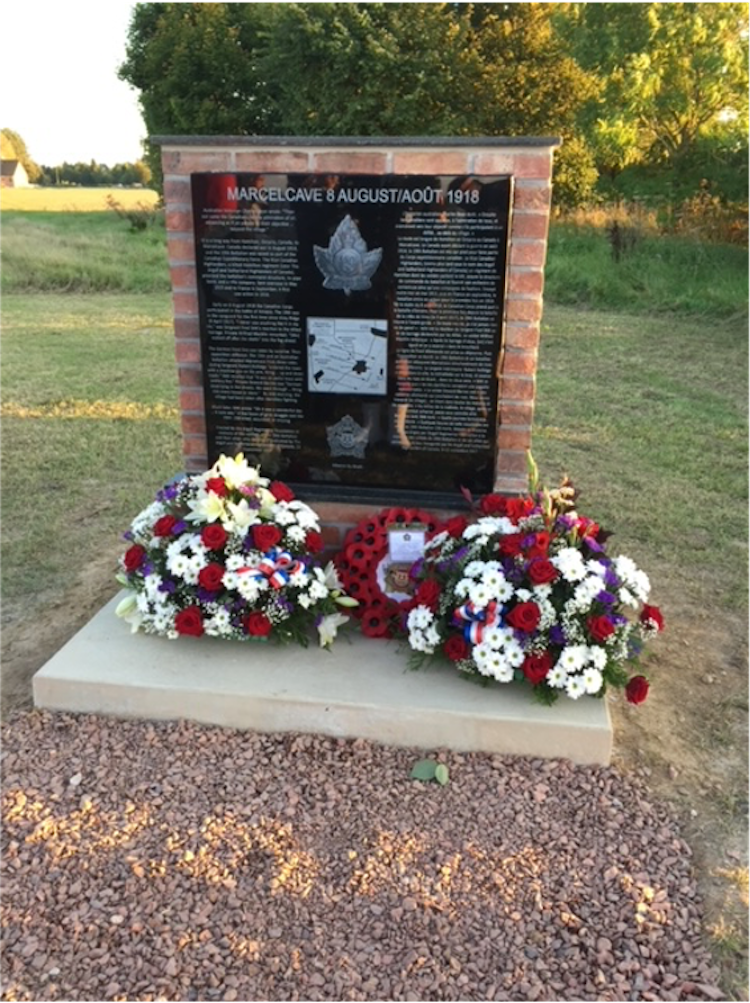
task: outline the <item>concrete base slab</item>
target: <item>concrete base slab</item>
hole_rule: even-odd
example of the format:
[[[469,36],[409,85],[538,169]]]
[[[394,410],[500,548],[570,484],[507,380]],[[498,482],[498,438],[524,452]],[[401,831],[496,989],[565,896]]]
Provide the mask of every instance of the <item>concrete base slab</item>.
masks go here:
[[[122,595],[118,595],[37,672],[33,680],[34,703],[39,708],[149,719],[187,719],[221,726],[272,733],[290,731],[372,739],[386,744],[427,749],[446,748],[550,758],[566,758],[580,764],[608,764],[612,748],[612,727],[606,700],[584,697],[576,701],[562,697],[553,708],[535,704],[527,688],[512,686],[485,688],[462,678],[446,664],[417,672],[406,670],[406,652],[398,642],[367,639],[358,634],[340,636],[331,651],[186,637],[173,640],[132,632],[113,612]]]

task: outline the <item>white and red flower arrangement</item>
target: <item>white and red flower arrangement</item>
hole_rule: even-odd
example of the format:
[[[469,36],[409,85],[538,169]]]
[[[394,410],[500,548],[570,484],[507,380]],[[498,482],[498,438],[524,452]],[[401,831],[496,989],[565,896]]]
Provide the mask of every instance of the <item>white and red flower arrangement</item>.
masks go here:
[[[229,639],[295,641],[305,646],[314,627],[322,647],[330,646],[339,629],[349,618],[341,609],[356,607],[356,602],[345,594],[332,563],[322,569],[315,556],[324,548],[317,514],[283,482],[268,480],[240,454],[233,458],[221,456],[210,470],[202,474],[183,477],[159,491],[154,502],[137,516],[124,536],[130,544],[122,557],[118,581],[130,591],[118,606],[117,613],[138,630],[171,638],[205,635]]]
[[[476,521],[455,524],[434,536],[426,545],[424,558],[411,572],[420,583],[405,626],[415,668],[426,658],[444,658],[467,675],[503,683],[526,680],[539,700],[550,704],[562,693],[575,700],[585,694],[600,696],[610,687],[624,687],[627,699],[636,705],[647,698],[648,678],[636,672],[637,659],[646,641],[664,628],[663,617],[658,607],[648,604],[650,585],[647,575],[627,556],[608,557],[605,551],[606,534],[596,523],[572,510],[575,492],[569,486],[556,492],[536,491],[526,497],[512,498],[490,493],[479,501]]]

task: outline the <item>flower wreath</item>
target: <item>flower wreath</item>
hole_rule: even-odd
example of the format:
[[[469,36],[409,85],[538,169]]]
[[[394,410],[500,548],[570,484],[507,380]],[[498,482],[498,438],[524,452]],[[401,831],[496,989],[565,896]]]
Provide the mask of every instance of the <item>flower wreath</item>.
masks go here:
[[[316,627],[321,646],[328,647],[348,618],[340,609],[357,605],[343,593],[333,564],[321,569],[315,555],[324,549],[317,513],[296,497],[289,485],[266,478],[240,454],[233,458],[222,455],[207,473],[182,477],[158,492],[155,501],[135,517],[124,537],[130,543],[120,560],[119,582],[129,591],[119,604],[116,612],[138,630],[167,637],[207,635],[225,639],[294,641],[306,646],[308,633]]]
[[[424,591],[432,586],[417,586],[411,570],[401,565],[397,570],[399,576],[394,582],[386,583],[389,570],[389,530],[417,525],[425,532],[425,541],[440,532],[461,532],[468,521],[459,515],[443,524],[433,514],[417,508],[392,507],[365,518],[347,533],[342,548],[334,559],[343,587],[347,594],[360,603],[351,613],[359,619],[362,633],[369,637],[390,638],[404,633],[406,616],[415,604],[424,600]]]
[[[624,688],[627,700],[637,705],[647,698],[649,683],[644,675],[632,674],[645,643],[665,627],[661,609],[649,604],[650,581],[628,556],[608,557],[605,545],[608,534],[594,521],[574,511],[576,491],[568,482],[559,491],[536,490],[526,497],[514,498],[493,494],[480,498],[475,519],[460,532],[436,533],[426,545],[424,559],[414,566],[413,577],[420,582],[405,622],[414,667],[431,658],[445,659],[464,674],[502,683],[526,680],[540,701],[551,704],[562,692],[574,700],[586,694],[602,696],[610,686]]]

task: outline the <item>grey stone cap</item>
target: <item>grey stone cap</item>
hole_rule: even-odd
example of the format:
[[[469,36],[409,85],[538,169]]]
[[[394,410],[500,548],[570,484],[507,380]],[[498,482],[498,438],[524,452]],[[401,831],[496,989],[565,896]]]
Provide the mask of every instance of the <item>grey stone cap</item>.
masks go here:
[[[157,146],[191,146],[212,147],[240,146],[339,147],[418,147],[422,148],[439,147],[510,147],[555,148],[562,144],[562,137],[531,137],[527,136],[439,137],[432,136],[414,137],[326,137],[254,136],[198,136],[194,135],[180,136],[159,135],[148,137],[148,142]]]

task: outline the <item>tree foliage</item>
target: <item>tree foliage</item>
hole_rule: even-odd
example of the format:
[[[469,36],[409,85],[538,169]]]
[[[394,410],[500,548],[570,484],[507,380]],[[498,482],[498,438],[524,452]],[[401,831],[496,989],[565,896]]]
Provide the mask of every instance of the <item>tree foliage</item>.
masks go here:
[[[566,27],[572,48],[581,65],[598,75],[602,85],[589,135],[602,166],[612,174],[633,161],[678,165],[691,157],[701,137],[719,132],[732,120],[740,132],[747,133],[748,91],[748,6],[744,3],[618,3],[576,4]]]
[[[2,159],[17,159],[23,166],[31,183],[37,182],[41,174],[41,169],[31,157],[21,136],[13,130],[5,127],[1,130],[2,140]]]
[[[708,141],[727,145],[728,132],[736,139],[747,132],[747,4],[737,3],[476,3],[472,4],[326,3],[269,4],[223,3],[137,3],[130,25],[126,58],[119,75],[138,90],[147,131],[152,135],[531,135],[562,135],[564,143],[556,158],[556,199],[571,203],[589,197],[599,172],[613,179],[632,164],[662,170],[701,161]]]

